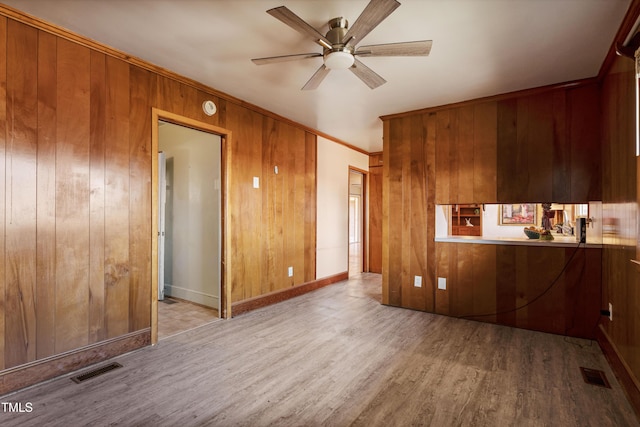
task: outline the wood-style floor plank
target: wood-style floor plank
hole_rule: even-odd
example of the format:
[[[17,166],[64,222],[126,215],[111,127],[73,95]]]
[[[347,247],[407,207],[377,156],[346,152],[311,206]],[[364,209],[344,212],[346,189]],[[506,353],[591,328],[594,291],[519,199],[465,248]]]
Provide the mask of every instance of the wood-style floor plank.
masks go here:
[[[290,300],[230,319],[213,323],[161,340],[160,344],[115,358],[123,367],[76,385],[66,376],[0,398],[2,402],[32,403],[31,413],[0,413],[2,426],[77,426],[81,425],[192,426],[381,426],[394,425],[534,426],[639,425],[634,413],[595,342],[380,305],[381,275],[365,274]],[[611,390],[584,383],[579,366],[603,370],[612,386]]]

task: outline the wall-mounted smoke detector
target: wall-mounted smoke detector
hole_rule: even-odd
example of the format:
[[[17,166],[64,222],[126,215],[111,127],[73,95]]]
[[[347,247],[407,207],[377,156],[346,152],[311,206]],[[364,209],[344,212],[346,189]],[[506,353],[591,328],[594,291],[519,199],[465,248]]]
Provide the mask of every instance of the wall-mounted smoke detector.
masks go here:
[[[217,110],[217,108],[214,102],[210,100],[207,100],[203,102],[202,107],[204,112],[207,116],[211,116],[215,114]]]

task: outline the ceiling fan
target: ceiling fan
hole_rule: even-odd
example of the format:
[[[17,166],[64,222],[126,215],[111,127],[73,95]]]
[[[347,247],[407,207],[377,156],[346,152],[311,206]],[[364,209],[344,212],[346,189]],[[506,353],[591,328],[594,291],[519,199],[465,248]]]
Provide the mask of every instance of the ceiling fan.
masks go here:
[[[299,17],[286,7],[282,6],[267,10],[267,13],[311,39],[324,48],[322,53],[306,53],[251,59],[255,64],[260,65],[319,57],[323,57],[324,62],[301,90],[315,90],[332,69],[349,69],[369,87],[374,89],[384,84],[386,80],[358,60],[355,56],[426,56],[430,53],[432,41],[428,40],[383,44],[355,47],[358,43],[397,8],[401,4],[395,0],[371,0],[350,28],[346,19],[342,17],[333,18],[328,22],[329,30],[324,36],[318,31]]]

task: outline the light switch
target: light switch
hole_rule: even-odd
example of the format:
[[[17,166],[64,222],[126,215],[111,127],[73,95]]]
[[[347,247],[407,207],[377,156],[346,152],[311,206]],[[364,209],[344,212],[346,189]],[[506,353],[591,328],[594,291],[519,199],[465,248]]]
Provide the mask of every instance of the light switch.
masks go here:
[[[293,277],[293,267],[291,266],[289,267],[288,268],[288,277]]]
[[[253,188],[259,188],[259,177],[253,177]]]
[[[414,276],[414,287],[422,287],[422,277],[420,276]]]
[[[439,290],[446,290],[446,278],[440,277],[438,277],[438,282],[437,286]]]

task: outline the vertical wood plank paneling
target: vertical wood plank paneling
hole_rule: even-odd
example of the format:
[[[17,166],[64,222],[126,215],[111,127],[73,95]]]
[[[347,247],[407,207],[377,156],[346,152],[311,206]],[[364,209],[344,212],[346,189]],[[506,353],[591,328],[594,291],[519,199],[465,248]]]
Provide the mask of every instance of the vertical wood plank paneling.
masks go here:
[[[260,168],[246,175],[263,177],[263,140],[272,138],[273,157],[287,172],[276,185],[271,206],[278,221],[271,223],[261,217],[263,202],[259,191],[250,193],[248,210],[244,201],[228,207],[236,219],[255,211],[255,217],[243,221],[253,224],[237,253],[248,252],[258,263],[234,263],[256,278],[255,295],[252,287],[245,297],[262,295],[265,246],[256,245],[266,228],[273,234],[271,261],[279,273],[269,290],[315,279],[316,168],[316,137],[289,123],[272,118],[274,134],[265,136],[262,124],[264,117],[237,104],[220,100],[187,84],[177,82],[70,41],[11,21],[0,19],[0,227],[20,228],[20,234],[9,228],[0,238],[0,329],[6,332],[0,342],[0,369],[74,349],[150,326],[151,302],[151,164],[151,106],[156,106],[210,124],[224,123],[237,136],[250,123],[243,146],[245,163],[230,163],[230,181],[236,178],[239,170],[253,161]],[[8,150],[5,101],[11,99],[12,130],[11,163],[4,151]],[[213,99],[218,105],[218,115],[206,118],[201,109],[203,99]],[[247,285],[235,272],[229,275],[243,294]],[[290,284],[284,280],[288,263],[293,263],[295,276]],[[288,223],[294,224],[286,230],[281,229]]]
[[[383,238],[387,243],[388,256],[383,255],[383,273],[388,275],[388,279],[382,278],[388,285],[388,304],[395,306],[400,306],[402,301],[402,247],[403,243],[402,236],[403,223],[402,215],[400,210],[403,202],[402,195],[403,163],[402,122],[399,118],[389,121],[388,138],[383,152],[388,155],[384,158],[385,173],[388,175],[385,180],[386,187],[383,191],[385,214],[387,227],[383,226]]]
[[[600,148],[600,111],[598,107],[599,95],[599,87],[595,84],[587,86],[578,88],[568,91],[569,116],[568,120],[571,134],[571,154],[569,168],[571,177],[570,181],[571,185],[570,191],[572,201],[589,200],[602,200],[602,182]]]
[[[520,171],[524,170],[527,166],[523,157],[523,151],[518,143],[517,132],[517,99],[499,100],[497,107],[498,122],[497,133],[497,198],[499,203],[512,203],[520,200],[518,192],[525,186],[523,179],[526,178]]]
[[[638,247],[638,203],[640,199],[638,192],[639,163],[635,155],[635,93],[638,82],[635,76],[634,62],[619,56],[604,80],[602,88],[602,107],[603,179],[602,183],[603,205],[603,216],[605,226],[603,256],[603,294],[602,307],[607,309],[610,302],[613,306],[613,322],[602,318],[601,323],[635,380],[640,378],[640,318],[637,314],[640,300],[637,290],[639,284],[637,267],[631,266],[630,259],[640,259]]]
[[[455,163],[457,170],[457,194],[459,203],[470,203],[476,201],[474,197],[474,165],[475,161],[474,156],[474,105],[469,105],[458,109],[457,135],[455,152],[451,152],[451,157],[456,159]]]
[[[430,113],[436,116],[436,131],[437,143],[435,147],[436,164],[435,201],[436,204],[444,204],[455,203],[450,195],[450,180],[451,174],[449,158],[451,141],[450,121],[450,110],[446,110],[436,113]]]
[[[481,203],[494,203],[497,199],[496,191],[497,187],[497,102],[487,102],[474,105],[474,121],[473,126],[474,130],[473,135],[473,198],[472,202]]]
[[[156,74],[131,66],[130,71],[130,201],[130,253],[131,271],[129,313],[129,331],[135,331],[150,326],[150,312],[151,302],[150,298],[151,270],[151,223],[149,219],[151,210],[151,107],[155,105],[156,83]]]
[[[401,204],[394,207],[399,211],[398,217],[401,221],[400,226],[400,236],[401,240],[400,251],[400,262],[397,266],[400,270],[400,283],[402,295],[401,303],[403,307],[408,307],[411,301],[414,287],[413,278],[411,275],[411,257],[412,249],[411,233],[412,229],[411,208],[411,189],[414,184],[412,172],[413,163],[411,157],[411,131],[410,122],[411,118],[402,118],[399,123],[401,139],[398,142],[402,148],[400,152],[402,168],[401,179],[399,187]]]
[[[105,193],[105,159],[106,137],[106,71],[104,54],[93,51],[90,54],[91,79],[90,106],[90,176],[89,225],[90,229],[89,268],[89,342],[94,343],[102,340],[106,337],[105,320]]]
[[[382,273],[382,250],[383,246],[382,233],[382,186],[383,188],[382,178],[383,166],[370,166],[369,169],[369,261],[369,271],[373,273]]]
[[[460,244],[454,249],[456,253],[455,259],[456,263],[455,266],[457,270],[455,282],[451,284],[453,300],[451,305],[452,313],[457,316],[466,316],[475,314],[473,309],[474,303],[473,298],[474,276],[473,253],[474,244]]]
[[[500,324],[511,326],[515,326],[516,322],[516,316],[517,292],[513,292],[516,287],[517,279],[516,256],[517,252],[511,246],[498,245],[496,248],[496,261],[495,265],[496,275],[496,322]]]
[[[527,262],[529,253],[527,246],[517,246],[513,248],[515,253],[514,257],[515,273],[515,278],[514,283],[516,292],[515,303],[515,326],[522,327],[526,327],[528,316],[528,310],[527,303],[529,302],[528,295],[529,276],[535,274],[535,272],[530,272],[528,268],[530,264]]]
[[[317,162],[317,138],[314,134],[307,132],[305,138],[304,177],[305,175],[304,184],[305,203],[304,210],[304,240],[305,244],[304,253],[304,282],[309,282],[316,279],[316,239],[317,187],[317,172],[316,168]],[[377,203],[381,203],[380,199]]]
[[[293,286],[296,282],[296,278],[299,274],[296,270],[296,242],[295,235],[297,234],[296,227],[295,214],[294,210],[296,206],[296,177],[297,173],[296,158],[299,156],[298,149],[303,142],[298,141],[298,147],[293,147],[296,139],[296,134],[303,135],[302,133],[298,134],[293,127],[287,124],[278,125],[278,137],[276,141],[276,161],[273,165],[284,165],[286,173],[283,176],[281,193],[280,222],[279,227],[282,231],[282,253],[279,257],[283,260],[281,265],[283,281],[275,284],[274,290],[277,290]],[[289,278],[287,270],[289,266],[294,268],[293,276]],[[271,166],[269,173],[274,174],[273,166]],[[284,145],[282,141],[287,141]]]
[[[35,311],[36,285],[36,203],[37,120],[37,30],[9,20],[8,31],[7,57],[17,58],[7,64],[7,115],[10,119],[8,126],[6,200],[7,206],[5,222],[6,275],[5,314],[5,358],[6,368],[34,360],[36,356],[36,315]]]
[[[459,109],[452,109],[449,113],[448,132],[450,133],[444,137],[449,139],[449,151],[448,155],[449,171],[448,177],[449,179],[448,188],[449,190],[448,203],[464,203],[459,194],[460,186],[458,170],[459,170],[459,159],[457,151],[459,144],[459,136],[458,129],[460,117]]]
[[[265,221],[265,250],[263,256],[264,275],[260,294],[268,293],[276,290],[278,285],[285,281],[284,268],[284,259],[283,224],[284,182],[290,171],[284,171],[276,176],[268,165],[282,164],[278,149],[279,127],[277,122],[271,118],[264,117],[263,122],[263,144],[262,149],[263,167],[262,171],[263,215],[263,221]]]
[[[80,347],[88,343],[89,261],[89,150],[90,74],[90,55],[88,49],[63,39],[58,39],[57,48],[57,101],[56,176],[56,331],[55,351],[60,352]]]
[[[234,189],[228,193],[228,214],[230,223],[228,239],[231,243],[231,252],[227,256],[232,266],[231,297],[233,302],[260,295],[264,273],[262,259],[265,249],[263,223],[263,189],[254,189],[252,185],[253,176],[262,177],[262,115],[239,106],[233,103],[229,103],[224,127],[234,130],[228,163],[232,166],[229,171],[229,187]],[[263,178],[261,184],[266,185]]]
[[[391,243],[389,229],[391,227],[390,208],[390,196],[389,192],[391,188],[390,184],[392,173],[398,173],[391,171],[389,166],[390,158],[390,151],[392,150],[391,137],[391,121],[383,121],[383,142],[382,165],[382,190],[381,223],[382,241],[387,243],[382,245],[381,256],[382,282],[382,293],[381,300],[382,304],[391,304],[391,293],[393,288],[390,281],[391,277],[389,270],[391,253],[390,248]]]
[[[7,293],[6,270],[6,250],[5,246],[6,240],[6,183],[7,171],[6,167],[7,135],[8,126],[7,121],[7,19],[4,17],[0,17],[0,301],[4,302],[0,304],[0,331],[6,331],[6,317],[7,313],[5,301]],[[4,334],[0,341],[0,369],[5,369],[6,365],[5,351],[7,346]]]
[[[405,206],[410,216],[408,227],[410,231],[409,240],[404,245],[410,248],[407,261],[409,272],[408,282],[411,287],[408,293],[410,297],[407,306],[414,309],[433,311],[433,279],[427,276],[427,230],[430,219],[427,214],[427,160],[426,129],[421,115],[416,115],[404,120],[407,133],[407,144],[410,149],[409,157],[410,165],[410,186],[407,192],[409,198]],[[413,284],[415,276],[420,276],[422,280],[422,287],[416,288]]]
[[[423,277],[423,282],[428,288],[426,291],[426,302],[425,309],[429,311],[434,311],[436,299],[435,292],[436,286],[436,267],[435,222],[436,208],[435,204],[436,166],[436,117],[431,114],[421,116],[426,134],[424,143],[426,170],[426,234],[421,237],[426,239],[426,250],[423,256],[426,257],[426,277]]]
[[[554,135],[551,142],[553,151],[552,162],[552,197],[549,201],[560,203],[568,203],[572,201],[571,192],[571,161],[572,157],[571,140],[571,126],[569,126],[569,116],[566,120],[556,120],[554,128]],[[555,91],[552,95],[552,107],[554,112],[564,112],[571,113],[567,109],[567,91]]]
[[[170,111],[178,115],[183,116],[185,115],[185,105],[182,93],[181,92],[181,83],[175,80],[160,75],[157,79],[157,86],[158,108],[166,111]]]
[[[55,354],[55,317],[56,267],[55,263],[56,243],[55,229],[56,222],[56,137],[57,93],[56,89],[57,67],[57,44],[56,37],[41,30],[38,35],[38,126],[37,189],[37,279],[36,311],[37,321],[36,354],[37,360]]]
[[[112,338],[129,332],[130,277],[131,265],[129,253],[130,229],[129,201],[130,185],[130,141],[129,137],[130,121],[130,74],[128,64],[107,56],[105,63],[105,76],[107,89],[105,103],[105,138],[107,142],[105,149],[105,239],[104,259],[105,313],[105,338]]]
[[[443,290],[436,287],[435,294],[434,312],[438,314],[450,315],[450,287],[452,283],[452,275],[450,257],[451,250],[455,248],[454,244],[446,243],[435,243],[436,267],[436,282],[439,277],[446,279],[447,283],[447,289]]]
[[[292,193],[293,203],[287,210],[291,214],[292,226],[289,231],[292,246],[291,261],[290,265],[294,266],[294,272],[293,281],[295,285],[304,283],[305,271],[305,214],[306,198],[313,196],[313,193],[309,195],[305,194],[306,168],[305,160],[306,134],[303,130],[292,127],[292,134],[289,142],[290,152],[289,159],[294,162],[293,167],[294,174],[291,180],[293,187],[288,190]]]
[[[526,146],[527,154],[527,165],[526,172],[528,176],[527,189],[517,201],[543,201],[547,202],[552,200],[553,161],[554,157],[553,147],[554,135],[554,126],[557,121],[564,122],[564,111],[553,111],[553,92],[545,92],[545,93],[525,98],[521,102],[527,104],[526,111],[526,118],[518,118],[519,123],[526,123],[526,128],[521,130],[525,132],[520,140]]]
[[[497,251],[497,246],[491,245],[473,244],[472,248],[473,282],[471,291],[473,300],[473,313],[483,315],[482,321],[495,322],[497,316],[493,315],[487,316],[487,314],[497,313],[497,273],[496,269]]]
[[[525,285],[525,291],[523,295],[523,302],[528,305],[520,311],[527,316],[518,317],[518,326],[530,329],[538,329],[540,325],[546,325],[547,332],[558,333],[564,333],[564,315],[558,315],[564,313],[566,277],[561,273],[566,261],[564,248],[551,248],[552,250],[536,247],[525,247],[526,264],[527,274],[522,281]]]

